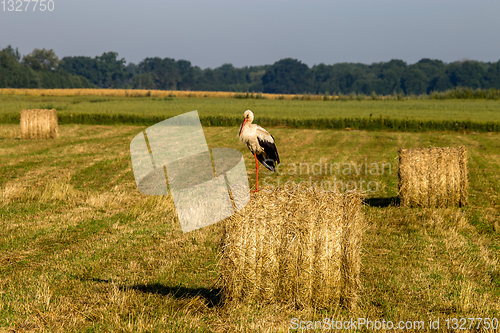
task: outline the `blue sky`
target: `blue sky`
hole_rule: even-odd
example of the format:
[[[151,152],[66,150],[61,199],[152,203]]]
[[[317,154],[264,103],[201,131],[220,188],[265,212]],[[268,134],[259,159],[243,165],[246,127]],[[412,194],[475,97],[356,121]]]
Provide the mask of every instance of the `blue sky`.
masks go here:
[[[289,1],[275,0],[263,1],[213,0],[162,1],[100,0],[54,0],[54,11],[32,11],[32,4],[28,11],[14,12],[4,11],[0,0],[0,49],[10,44],[25,54],[36,48],[52,48],[59,57],[81,55],[94,57],[108,51],[115,51],[128,62],[138,63],[146,57],[166,57],[189,60],[195,66],[215,68],[227,62],[237,66],[271,64],[283,58],[293,57],[311,66],[320,63],[356,62],[369,63],[400,59],[412,64],[423,58],[439,59],[448,62],[465,59],[497,62],[500,58],[500,1],[473,0],[409,0]]]

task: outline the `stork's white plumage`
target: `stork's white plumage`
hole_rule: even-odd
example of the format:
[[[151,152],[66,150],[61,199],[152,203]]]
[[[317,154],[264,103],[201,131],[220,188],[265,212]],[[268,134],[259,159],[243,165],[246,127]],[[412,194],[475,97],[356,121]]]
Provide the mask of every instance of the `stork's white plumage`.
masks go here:
[[[258,161],[262,163],[266,168],[273,172],[275,172],[276,167],[280,162],[279,156],[275,144],[274,138],[270,133],[260,126],[252,123],[254,119],[254,113],[250,110],[246,110],[244,113],[244,120],[240,127],[239,136],[240,141],[246,143],[249,149],[255,157],[256,167],[257,171],[256,190],[254,191],[259,191],[258,186],[258,174],[259,166]]]

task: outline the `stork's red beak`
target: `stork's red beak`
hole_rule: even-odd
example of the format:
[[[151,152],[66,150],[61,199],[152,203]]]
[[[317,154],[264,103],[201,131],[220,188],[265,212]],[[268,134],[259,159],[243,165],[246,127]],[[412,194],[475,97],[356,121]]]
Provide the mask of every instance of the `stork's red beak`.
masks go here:
[[[242,125],[240,130],[239,135],[241,135],[241,131],[242,131],[245,124],[247,120],[247,118],[245,118]]]

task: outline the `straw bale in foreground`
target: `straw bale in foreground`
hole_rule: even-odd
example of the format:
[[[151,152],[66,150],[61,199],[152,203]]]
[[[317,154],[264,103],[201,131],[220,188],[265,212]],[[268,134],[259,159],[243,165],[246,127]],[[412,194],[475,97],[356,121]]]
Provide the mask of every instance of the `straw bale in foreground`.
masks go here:
[[[467,166],[466,150],[464,146],[457,148],[399,149],[399,193],[401,205],[408,207],[434,207],[465,206],[468,202],[467,187],[468,189]]]
[[[362,203],[360,192],[325,192],[316,189],[286,191],[281,188],[270,193],[260,192],[256,194],[243,210],[226,220],[226,228],[223,242],[222,255],[219,265],[225,304],[236,302],[269,304],[276,303],[297,308],[307,308],[311,307],[330,308],[340,304],[350,309],[354,308],[358,297],[360,264],[360,252],[363,216],[361,210]]]
[[[58,127],[56,111],[55,109],[50,110],[40,109],[33,109],[29,110],[21,110],[21,139],[37,139],[58,138]]]

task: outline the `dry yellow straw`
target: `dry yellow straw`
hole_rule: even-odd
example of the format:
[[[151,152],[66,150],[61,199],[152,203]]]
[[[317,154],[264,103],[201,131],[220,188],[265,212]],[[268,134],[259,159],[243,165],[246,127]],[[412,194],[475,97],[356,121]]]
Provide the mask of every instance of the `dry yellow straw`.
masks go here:
[[[413,207],[434,207],[463,206],[467,205],[468,201],[467,188],[468,190],[466,147],[460,147],[457,148],[399,149],[399,195],[402,206]]]
[[[256,194],[243,210],[226,221],[222,255],[219,266],[225,303],[239,302],[250,303],[256,302],[261,304],[276,303],[297,308],[330,308],[340,304],[350,309],[354,308],[358,299],[360,263],[360,252],[363,216],[361,212],[362,200],[359,192],[324,192],[318,189],[304,190],[286,190],[280,188],[270,193],[260,192]]]
[[[21,139],[37,139],[58,138],[58,127],[56,109],[49,110],[39,109],[33,109],[29,110],[21,110]]]

